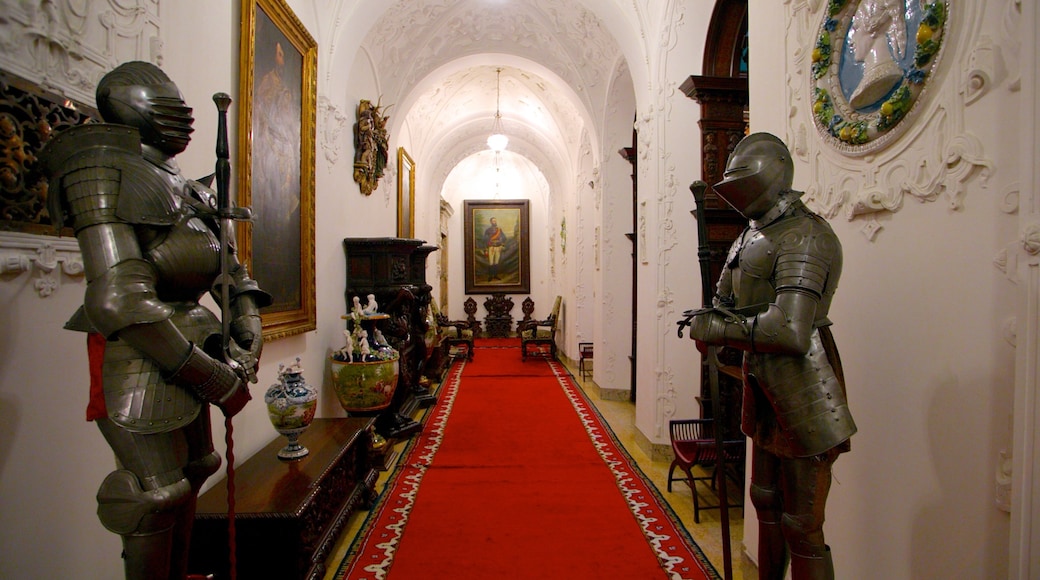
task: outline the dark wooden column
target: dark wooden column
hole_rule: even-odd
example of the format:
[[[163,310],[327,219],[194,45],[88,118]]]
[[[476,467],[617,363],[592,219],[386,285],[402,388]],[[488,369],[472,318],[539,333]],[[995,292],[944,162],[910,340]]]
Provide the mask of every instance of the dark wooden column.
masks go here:
[[[638,188],[637,184],[636,131],[632,131],[632,146],[621,148],[618,152],[625,160],[629,162],[632,168],[631,178],[632,182],[632,232],[625,235],[631,243],[631,341],[630,364],[630,401],[635,402],[637,398],[637,375],[636,368],[637,352],[637,331],[638,261],[637,242],[638,220]]]
[[[746,77],[719,77],[691,76],[679,87],[683,92],[701,105],[701,178],[710,185],[722,180],[728,158],[739,141],[745,136],[747,129],[745,114],[748,104],[748,81]],[[708,228],[711,280],[719,280],[729,248],[747,225],[747,220],[720,198],[709,188],[705,196],[705,212]],[[724,436],[730,438],[740,435],[741,381],[739,376],[720,374],[720,413],[723,418]],[[712,418],[707,376],[701,376],[701,417]],[[720,353],[721,362],[728,367],[740,368],[741,352],[724,348]],[[703,365],[703,375],[707,373],[707,365]]]

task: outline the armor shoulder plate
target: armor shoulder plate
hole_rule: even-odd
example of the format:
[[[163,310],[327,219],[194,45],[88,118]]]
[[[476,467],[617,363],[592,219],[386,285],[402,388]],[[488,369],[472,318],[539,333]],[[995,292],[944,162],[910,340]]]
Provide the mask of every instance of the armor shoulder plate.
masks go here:
[[[129,156],[140,156],[141,150],[139,132],[132,127],[107,123],[92,123],[69,128],[53,136],[44,147],[39,156],[40,167],[49,180],[48,210],[56,228],[64,226],[70,218],[68,201],[65,194],[64,178],[81,170],[99,167],[115,168],[123,163],[122,158]]]
[[[785,289],[807,291],[821,298],[826,294],[833,293],[841,267],[841,249],[839,241],[827,223],[813,215],[805,215],[791,220],[779,238],[777,246],[776,279],[776,287],[778,292]]]
[[[180,204],[171,176],[142,158],[139,133],[134,127],[106,123],[95,123],[75,127],[64,131],[49,142],[41,158],[44,169],[55,189],[48,200],[49,210],[59,226],[81,214],[96,214],[96,210],[114,206],[114,216],[125,222],[135,224],[170,225],[178,220]]]

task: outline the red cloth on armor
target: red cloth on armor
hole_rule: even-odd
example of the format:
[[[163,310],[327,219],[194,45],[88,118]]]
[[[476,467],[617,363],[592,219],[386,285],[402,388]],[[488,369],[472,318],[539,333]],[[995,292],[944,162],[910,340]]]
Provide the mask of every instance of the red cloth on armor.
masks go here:
[[[103,335],[92,331],[87,337],[89,372],[90,378],[89,399],[86,411],[86,421],[93,421],[107,416],[107,408],[105,402],[103,390],[103,376],[102,372],[105,349],[107,341]]]

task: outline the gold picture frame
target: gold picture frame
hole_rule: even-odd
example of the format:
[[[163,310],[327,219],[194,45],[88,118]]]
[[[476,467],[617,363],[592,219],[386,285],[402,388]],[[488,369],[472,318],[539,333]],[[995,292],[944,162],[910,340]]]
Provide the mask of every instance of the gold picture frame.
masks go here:
[[[413,238],[415,234],[414,228],[415,180],[415,162],[403,147],[398,147],[398,172],[397,179],[398,213],[397,236],[401,238]]]
[[[241,0],[240,83],[238,169],[238,204],[253,209],[253,221],[240,224],[238,233],[239,257],[262,288],[272,295],[273,303],[261,310],[264,340],[272,340],[316,329],[314,244],[315,132],[317,44],[284,0]]]
[[[530,294],[530,253],[529,200],[464,200],[465,294],[495,293],[516,294]]]

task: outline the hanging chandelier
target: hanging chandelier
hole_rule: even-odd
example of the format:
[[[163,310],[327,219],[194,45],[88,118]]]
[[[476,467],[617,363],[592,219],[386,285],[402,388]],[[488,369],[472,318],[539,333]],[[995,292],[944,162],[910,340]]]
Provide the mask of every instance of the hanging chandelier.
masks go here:
[[[502,68],[500,67],[496,69],[497,76],[496,81],[497,96],[495,117],[492,127],[491,134],[487,139],[487,144],[490,149],[496,152],[500,152],[504,150],[508,143],[508,137],[503,133],[501,124],[500,101],[501,97],[500,84],[500,79]]]

